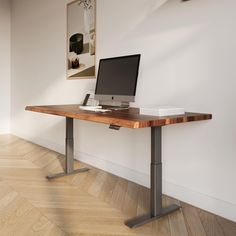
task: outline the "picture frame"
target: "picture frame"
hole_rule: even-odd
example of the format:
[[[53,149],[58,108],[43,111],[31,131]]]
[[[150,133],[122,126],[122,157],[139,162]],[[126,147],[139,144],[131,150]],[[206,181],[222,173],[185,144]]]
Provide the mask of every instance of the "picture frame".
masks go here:
[[[76,0],[67,4],[67,54],[66,52],[67,64],[66,68],[67,74],[67,79],[96,79],[96,0]]]

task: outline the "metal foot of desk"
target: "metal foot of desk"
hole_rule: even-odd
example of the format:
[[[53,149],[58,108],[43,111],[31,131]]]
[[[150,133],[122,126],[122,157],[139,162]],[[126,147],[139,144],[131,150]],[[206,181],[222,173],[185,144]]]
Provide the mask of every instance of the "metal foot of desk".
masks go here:
[[[129,220],[125,222],[126,225],[131,228],[140,226],[154,220],[171,213],[180,209],[181,207],[177,205],[171,205],[165,208],[162,207],[162,149],[161,151],[162,145],[162,132],[161,127],[151,127],[151,168],[150,166],[151,172],[151,180],[150,209],[150,213],[147,214],[139,217],[135,217],[134,219]]]
[[[66,116],[66,143],[65,141],[66,147],[66,160],[65,171],[64,173],[60,173],[47,176],[46,178],[49,180],[62,177],[65,176],[73,175],[78,173],[82,173],[90,170],[88,169],[90,168],[83,168],[74,170],[74,148],[73,129],[73,118],[67,118]]]
[[[174,204],[164,208],[163,207],[161,214],[157,215],[158,216],[153,216],[150,214],[143,215],[127,221],[125,223],[128,227],[133,228],[138,227],[151,222],[152,221],[156,220],[160,218],[176,211],[180,209],[180,206]]]
[[[65,177],[63,176],[68,176],[76,174],[85,172],[89,171],[89,168],[80,168],[82,169],[77,169],[69,173],[64,172],[52,175],[48,175],[46,178],[49,180],[55,179],[56,178]]]

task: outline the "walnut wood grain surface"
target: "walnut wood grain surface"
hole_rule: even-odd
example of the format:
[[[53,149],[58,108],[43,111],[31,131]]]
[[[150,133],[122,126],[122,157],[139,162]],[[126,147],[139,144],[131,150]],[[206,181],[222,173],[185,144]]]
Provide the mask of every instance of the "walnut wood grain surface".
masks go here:
[[[157,126],[163,126],[173,124],[189,122],[205,120],[213,119],[211,114],[195,113],[186,112],[185,115],[165,116],[160,117],[154,116],[140,115],[138,108],[130,108],[129,110],[115,111],[111,111],[103,113],[101,112],[97,112],[81,110],[78,105],[62,105],[40,106],[27,106],[26,109],[28,111],[32,111],[42,113],[72,118],[76,119],[89,121],[107,124],[118,125],[116,126],[131,128],[141,128]]]

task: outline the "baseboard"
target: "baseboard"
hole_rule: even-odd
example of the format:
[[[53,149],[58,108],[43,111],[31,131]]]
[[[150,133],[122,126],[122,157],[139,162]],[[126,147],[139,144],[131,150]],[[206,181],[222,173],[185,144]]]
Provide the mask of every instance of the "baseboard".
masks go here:
[[[207,195],[193,190],[183,186],[177,185],[173,183],[163,180],[163,192],[165,195],[170,196],[179,200],[185,202],[194,206],[223,217],[236,222],[236,205]],[[75,156],[76,159],[118,176],[124,178],[141,185],[146,187],[150,187],[150,176],[144,173],[139,172],[128,168],[103,159],[98,157],[92,156],[88,154],[76,151]]]
[[[188,188],[184,186],[177,185],[173,183],[163,180],[163,193],[174,198],[175,198],[199,208],[233,221],[236,222],[236,205],[226,201],[212,197],[207,195]],[[146,174],[117,164],[99,157],[75,150],[75,159],[79,160],[90,165],[131,181],[149,188],[150,180],[149,182],[150,177]],[[30,141],[39,145],[58,152],[60,153],[64,153],[64,145],[52,142],[53,141],[34,137],[29,137],[29,136],[17,133],[14,133],[14,135]]]
[[[0,127],[0,134],[9,134],[10,132],[10,128],[8,127]]]
[[[222,217],[232,221],[236,222],[236,205],[232,203],[224,201],[225,200],[214,198],[216,197],[209,196],[203,193],[198,192],[194,190],[172,183],[164,181],[163,184],[163,193],[167,195],[175,198],[181,200],[181,201],[189,204]]]

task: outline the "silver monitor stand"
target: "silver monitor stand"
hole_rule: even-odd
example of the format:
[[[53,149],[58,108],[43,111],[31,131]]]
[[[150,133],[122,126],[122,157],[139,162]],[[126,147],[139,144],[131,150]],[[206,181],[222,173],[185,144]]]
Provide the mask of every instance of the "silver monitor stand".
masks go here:
[[[130,103],[128,102],[111,101],[99,101],[99,105],[100,105],[105,108],[107,108],[113,110],[120,110],[129,109],[130,105]]]

